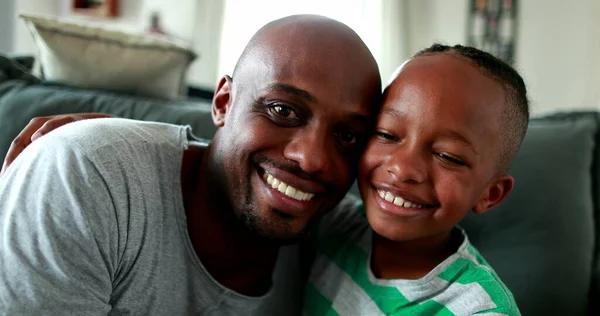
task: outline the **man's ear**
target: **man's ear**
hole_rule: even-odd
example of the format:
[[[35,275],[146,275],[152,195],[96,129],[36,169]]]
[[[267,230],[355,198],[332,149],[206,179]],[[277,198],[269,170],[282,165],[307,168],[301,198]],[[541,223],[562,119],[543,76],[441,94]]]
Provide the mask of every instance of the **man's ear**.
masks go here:
[[[486,212],[492,208],[496,206],[505,199],[512,190],[514,186],[514,178],[509,175],[502,175],[491,183],[483,193],[478,203],[473,207],[473,211],[477,214],[481,214]]]
[[[225,118],[227,114],[231,107],[232,97],[232,78],[226,75],[220,79],[219,83],[215,92],[212,103],[212,116],[213,122],[215,126],[220,127],[224,126],[225,122]]]

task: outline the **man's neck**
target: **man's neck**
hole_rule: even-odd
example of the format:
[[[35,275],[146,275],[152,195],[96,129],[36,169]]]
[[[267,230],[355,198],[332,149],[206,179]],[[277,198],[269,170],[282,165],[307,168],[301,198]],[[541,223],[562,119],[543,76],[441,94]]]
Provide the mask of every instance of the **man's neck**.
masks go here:
[[[242,294],[252,296],[260,296],[266,293],[271,287],[272,276],[277,257],[279,246],[252,234],[236,219],[226,193],[218,184],[219,173],[211,166],[211,149],[191,146],[184,154],[182,169],[182,189],[187,221],[188,232],[196,253],[205,268],[215,280],[225,287]]]
[[[456,251],[461,243],[460,238],[451,232],[416,240],[406,241],[392,241],[373,232],[373,238],[371,264],[372,271],[376,277],[384,279],[418,279],[423,277]]]

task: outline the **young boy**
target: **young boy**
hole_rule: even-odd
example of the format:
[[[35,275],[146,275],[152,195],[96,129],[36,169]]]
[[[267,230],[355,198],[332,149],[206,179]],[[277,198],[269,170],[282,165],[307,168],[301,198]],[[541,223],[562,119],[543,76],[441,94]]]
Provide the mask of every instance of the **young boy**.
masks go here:
[[[310,315],[469,315],[475,314],[520,315],[511,293],[457,225],[471,209],[478,214],[486,212],[501,202],[513,188],[514,179],[506,173],[525,134],[529,116],[525,85],[516,71],[491,55],[470,47],[434,45],[418,53],[401,67],[384,93],[384,100],[373,137],[369,141],[361,161],[358,182],[363,202],[357,206],[347,203],[322,219],[317,229],[317,252],[304,298],[304,313]]]

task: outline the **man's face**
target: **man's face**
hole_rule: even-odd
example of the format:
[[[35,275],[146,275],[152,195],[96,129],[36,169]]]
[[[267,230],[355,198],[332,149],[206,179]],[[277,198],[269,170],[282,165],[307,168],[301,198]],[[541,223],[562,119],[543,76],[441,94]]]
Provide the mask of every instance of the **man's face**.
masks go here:
[[[374,116],[376,107],[373,103],[380,95],[380,81],[378,73],[365,66],[361,66],[361,62],[334,51],[316,48],[299,49],[293,53],[285,51],[261,56],[261,61],[254,63],[251,68],[239,72],[233,79],[223,126],[219,131],[218,148],[227,182],[230,200],[237,216],[253,231],[262,236],[279,240],[292,240],[301,234],[311,219],[334,207],[345,194],[354,180],[357,163]],[[222,81],[222,89],[229,84]]]
[[[370,223],[377,233],[391,240],[404,241],[439,236],[448,233],[472,208],[485,211],[502,196],[505,185],[512,187],[512,180],[500,174],[497,167],[500,153],[500,117],[506,100],[503,87],[493,80],[483,75],[479,69],[462,58],[444,53],[439,53],[428,56],[418,57],[407,63],[392,84],[386,91],[380,115],[377,120],[375,133],[369,142],[360,163],[359,183]]]

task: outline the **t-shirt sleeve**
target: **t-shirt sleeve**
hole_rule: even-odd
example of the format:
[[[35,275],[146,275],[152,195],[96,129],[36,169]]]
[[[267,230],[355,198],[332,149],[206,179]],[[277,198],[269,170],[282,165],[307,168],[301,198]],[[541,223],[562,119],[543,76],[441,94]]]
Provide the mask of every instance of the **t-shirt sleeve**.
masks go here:
[[[111,309],[110,301],[113,279],[117,265],[117,236],[115,208],[112,204],[109,189],[95,165],[76,145],[69,144],[68,140],[55,137],[51,133],[30,145],[0,179],[0,281],[0,314],[15,315],[106,315]]]

